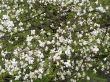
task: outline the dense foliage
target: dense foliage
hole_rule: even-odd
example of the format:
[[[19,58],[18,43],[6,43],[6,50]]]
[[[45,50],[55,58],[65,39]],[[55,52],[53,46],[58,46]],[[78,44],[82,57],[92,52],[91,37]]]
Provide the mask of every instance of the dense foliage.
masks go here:
[[[57,0],[53,1],[47,0],[0,0],[0,82],[8,80],[12,80],[12,82],[34,82],[32,81],[38,82],[42,81],[47,82],[74,82],[89,82],[94,80],[98,80],[100,82],[106,82],[106,77],[109,77],[110,73],[110,0],[66,0],[68,1],[63,0],[61,1]]]

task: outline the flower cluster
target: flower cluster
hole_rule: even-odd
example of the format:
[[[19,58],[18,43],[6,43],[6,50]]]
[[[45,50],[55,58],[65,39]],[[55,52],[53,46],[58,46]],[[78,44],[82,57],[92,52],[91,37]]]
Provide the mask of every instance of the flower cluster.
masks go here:
[[[0,62],[0,77],[4,77],[5,79],[5,76],[10,75],[12,79],[12,80],[16,80],[26,82],[32,82],[37,79],[43,79],[47,77],[50,79],[48,80],[57,81],[65,81],[76,82],[81,79],[91,80],[91,76],[88,75],[88,72],[92,71],[95,75],[99,70],[103,71],[105,75],[110,73],[110,60],[109,62],[110,54],[110,35],[109,20],[110,16],[108,15],[109,13],[109,5],[103,5],[104,1],[102,4],[101,0],[97,0],[96,2],[89,0],[77,0],[61,1],[59,2],[56,0],[51,1],[47,0],[8,0],[4,1],[2,0],[0,3]]]

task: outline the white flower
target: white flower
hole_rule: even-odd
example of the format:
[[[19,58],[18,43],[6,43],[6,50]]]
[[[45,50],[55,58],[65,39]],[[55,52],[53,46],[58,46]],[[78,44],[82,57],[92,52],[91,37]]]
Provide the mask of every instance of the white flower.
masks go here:
[[[54,35],[57,39],[59,36],[59,34],[57,33]]]
[[[34,53],[32,51],[29,51],[29,56],[30,56]]]
[[[19,80],[21,76],[20,74],[17,76],[15,76],[15,80]]]
[[[25,74],[24,79],[25,80],[30,76],[27,74]]]
[[[78,16],[81,16],[81,12],[79,10],[77,13]]]
[[[87,45],[87,41],[83,41],[83,45]]]
[[[62,59],[61,58],[59,54],[60,53],[56,53],[53,57],[53,59],[54,61]]]
[[[1,24],[0,27],[0,31],[3,31],[4,28]]]
[[[20,21],[19,26],[22,26],[24,24],[21,22]]]
[[[0,33],[0,37],[4,36],[4,33]],[[1,49],[1,45],[0,47]]]
[[[72,22],[68,21],[67,24],[70,24]]]
[[[94,10],[91,5],[89,8],[89,11],[93,11]]]
[[[83,25],[84,21],[80,21],[82,20],[78,21],[81,26]]]
[[[106,58],[102,59],[105,61],[108,59]]]
[[[60,42],[58,40],[56,43],[57,46],[60,46]]]
[[[25,28],[21,27],[20,26],[19,31],[24,31],[24,29]]]
[[[72,43],[72,40],[70,39],[66,39],[69,45],[70,44]]]
[[[12,82],[12,80],[9,81]]]
[[[99,32],[97,30],[94,30],[94,31],[90,33],[94,35],[97,36]]]
[[[41,29],[41,34],[45,34],[47,32],[45,30]]]
[[[5,70],[3,68],[0,72],[0,74],[5,73]]]
[[[42,74],[38,74],[38,78],[42,79],[40,78],[42,78]]]
[[[71,79],[70,78],[71,82],[76,82],[76,80],[75,79]]]
[[[43,68],[39,68],[38,70],[40,74],[41,73],[42,75],[43,71]]]
[[[65,49],[65,54],[68,56],[72,55],[71,54],[71,47],[68,46],[66,50]]]
[[[77,4],[79,1],[80,0],[74,0],[74,4]]]
[[[1,54],[4,58],[6,56],[6,52],[5,54],[2,50],[1,53]]]
[[[8,18],[9,20],[9,16],[7,15],[3,15],[3,19],[7,20]]]
[[[31,58],[28,60],[29,64],[33,64],[34,60]]]
[[[52,43],[49,41],[46,42],[48,45]]]
[[[31,36],[27,35],[26,40],[28,42],[29,42],[34,38]]]
[[[17,64],[17,62],[15,58],[13,58],[12,61],[11,61],[13,66],[16,66]]]
[[[35,0],[27,0],[27,2],[28,4],[35,3]]]
[[[12,30],[14,26],[14,25],[13,21],[7,20],[5,20],[1,22],[7,29],[9,32],[12,31]]]
[[[29,74],[30,78],[34,78],[35,77],[35,73],[34,72],[30,72]]]
[[[103,13],[107,11],[101,6],[97,7],[96,6],[96,10],[98,10]]]
[[[69,75],[71,75],[71,71],[69,70],[65,72]]]
[[[35,30],[31,30],[31,35],[34,35],[35,34]]]
[[[64,62],[64,65],[67,67],[71,67],[71,65],[70,60],[67,60],[67,62]]]
[[[99,1],[97,0],[95,3],[98,5]]]
[[[2,17],[3,21],[2,19],[1,24],[3,24],[3,26],[5,26],[10,33],[11,31],[13,28],[11,28],[15,26],[14,25],[13,21],[11,21],[8,15],[3,15],[3,19]]]
[[[77,35],[80,39],[83,35],[81,34],[77,34]]]
[[[40,53],[36,55],[41,59],[42,58],[44,58],[44,57],[43,53]]]
[[[7,27],[13,27],[14,25],[13,21],[6,21]]]
[[[91,77],[87,76],[87,80],[90,80],[90,78]]]
[[[95,44],[95,46],[91,48],[94,53],[96,53],[100,50],[99,49]]]
[[[63,74],[61,74],[61,79],[64,80],[65,78]]]
[[[93,69],[93,72],[96,73],[97,72],[96,69]]]
[[[40,47],[44,47],[45,46],[45,42],[43,42],[40,40],[38,40],[39,44]]]
[[[77,65],[75,69],[77,72],[79,69]]]
[[[64,42],[64,37],[62,36],[60,37],[59,38],[59,42],[62,42],[60,43]]]
[[[48,31],[47,35],[51,35],[50,31],[49,33]]]
[[[77,76],[80,77],[81,77],[81,73],[77,73]]]
[[[101,42],[99,38],[96,40],[99,45]]]
[[[47,50],[49,49],[46,45],[45,50],[45,51],[49,51]]]

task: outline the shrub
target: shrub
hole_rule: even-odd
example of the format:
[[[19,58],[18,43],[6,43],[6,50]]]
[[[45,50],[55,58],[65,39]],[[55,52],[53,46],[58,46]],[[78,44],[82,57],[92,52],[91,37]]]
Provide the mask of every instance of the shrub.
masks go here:
[[[109,6],[110,0],[81,0],[83,1],[76,0],[62,1],[58,2],[57,0],[53,1],[39,0],[1,0],[0,3],[0,53],[1,51],[0,58],[0,74],[1,80],[8,80],[30,82],[50,81],[54,81],[58,82],[63,81],[77,82],[81,80],[89,81],[96,78],[92,76],[100,77],[96,74],[103,72],[104,76],[103,77],[101,76],[101,80],[106,81],[102,78],[109,74],[110,68],[110,59],[109,61],[110,55],[110,19],[110,10]]]

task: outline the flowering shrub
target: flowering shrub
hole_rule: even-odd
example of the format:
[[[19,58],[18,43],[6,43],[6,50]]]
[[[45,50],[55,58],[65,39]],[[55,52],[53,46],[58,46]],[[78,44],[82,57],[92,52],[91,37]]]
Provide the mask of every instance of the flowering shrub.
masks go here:
[[[110,69],[110,28],[110,1],[108,0],[74,0],[62,1],[54,0],[56,1],[42,0],[1,0],[0,3],[0,53],[1,51],[0,58],[0,75],[1,81],[8,80],[26,82],[33,82],[33,81],[37,82],[36,79],[40,81],[41,80],[45,79],[45,81],[52,81],[58,82],[62,81],[68,82],[66,81],[73,82],[78,82],[79,80],[83,80],[88,81],[92,80],[93,76],[91,78],[91,74],[95,75],[99,73],[99,71],[103,72],[104,75],[109,75]]]

